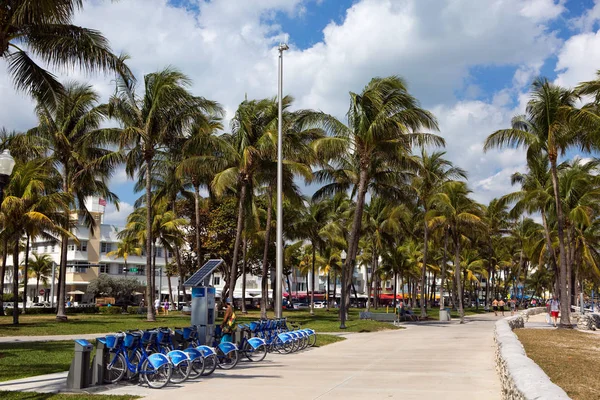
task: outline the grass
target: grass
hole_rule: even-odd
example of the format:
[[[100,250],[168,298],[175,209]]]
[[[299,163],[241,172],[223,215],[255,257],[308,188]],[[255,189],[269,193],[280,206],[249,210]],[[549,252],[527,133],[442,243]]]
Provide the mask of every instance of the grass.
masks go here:
[[[0,343],[0,382],[34,376],[66,371],[68,370],[73,356],[74,349],[74,345],[73,341],[58,341],[54,342],[37,342],[15,343]],[[320,347],[346,339],[345,338],[333,335],[319,334],[317,340],[317,346]],[[1,400],[6,398],[0,395]]]
[[[106,395],[88,394],[84,393],[80,394],[65,394],[47,393],[0,391],[0,398],[4,400],[85,400],[89,399],[94,400],[129,400],[138,399],[140,396],[124,395],[119,396],[111,395]]]
[[[514,331],[525,348],[527,356],[539,365],[555,384],[563,388],[572,399],[577,400],[598,398],[600,391],[600,382],[597,375],[600,368],[600,336],[573,330],[560,329],[556,330],[524,329],[518,329]]]
[[[22,315],[18,326],[12,326],[12,316],[0,316],[0,336],[25,336],[66,335],[104,333],[123,331],[129,329],[147,329],[159,326],[177,327],[190,326],[190,316],[183,315],[177,312],[173,312],[166,316],[158,316],[156,322],[147,322],[145,316],[139,315],[116,315],[80,314],[69,316],[68,322],[56,322],[54,315]],[[314,316],[310,315],[308,310],[284,311],[284,315],[291,322],[296,323],[303,327],[309,327],[319,332],[340,332],[337,311],[333,310],[328,312],[324,309],[317,309]],[[351,332],[372,332],[387,329],[395,329],[392,324],[377,321],[359,320],[359,309],[351,309],[346,331]],[[260,311],[251,310],[246,316],[236,311],[238,323],[250,322],[259,319]],[[270,312],[269,317],[274,316]]]

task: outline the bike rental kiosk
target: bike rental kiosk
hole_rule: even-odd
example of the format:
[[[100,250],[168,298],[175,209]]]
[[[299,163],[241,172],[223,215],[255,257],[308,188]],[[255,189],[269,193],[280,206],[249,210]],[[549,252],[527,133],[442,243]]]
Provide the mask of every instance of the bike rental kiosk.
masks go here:
[[[214,335],[214,327],[216,315],[215,306],[215,288],[211,286],[213,272],[225,261],[221,259],[210,259],[201,268],[184,283],[184,286],[192,288],[191,315],[191,325],[196,326],[198,333],[198,339],[201,344],[211,344],[211,339]]]

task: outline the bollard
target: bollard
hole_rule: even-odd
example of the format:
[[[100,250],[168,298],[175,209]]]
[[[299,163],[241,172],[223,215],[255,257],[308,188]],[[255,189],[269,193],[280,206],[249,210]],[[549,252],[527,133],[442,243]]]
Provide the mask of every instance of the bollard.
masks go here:
[[[108,364],[110,354],[109,350],[106,346],[106,339],[103,337],[96,339],[96,353],[92,361],[92,385],[100,385],[104,384],[104,373]]]
[[[91,378],[90,357],[93,347],[87,340],[81,339],[75,340],[74,356],[70,366],[69,372],[67,378],[67,389],[82,389],[88,387],[91,382]]]

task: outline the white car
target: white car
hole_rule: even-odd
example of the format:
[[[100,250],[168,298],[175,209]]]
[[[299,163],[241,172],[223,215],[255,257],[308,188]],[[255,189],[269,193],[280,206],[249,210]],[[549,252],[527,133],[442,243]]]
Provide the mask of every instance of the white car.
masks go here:
[[[33,308],[51,308],[51,306],[50,302],[47,302],[46,301],[42,302],[34,303],[30,306]]]
[[[323,301],[316,301],[314,304],[314,308],[324,308],[326,307],[326,303]]]

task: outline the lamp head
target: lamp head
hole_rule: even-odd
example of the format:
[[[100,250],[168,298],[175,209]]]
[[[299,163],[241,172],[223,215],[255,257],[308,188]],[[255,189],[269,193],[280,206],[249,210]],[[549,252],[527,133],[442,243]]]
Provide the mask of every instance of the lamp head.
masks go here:
[[[281,43],[279,46],[279,51],[281,52],[289,49],[289,46],[285,43]]]
[[[15,161],[14,159],[10,154],[9,150],[5,149],[1,154],[0,152],[0,175],[5,175],[6,177],[10,176],[15,165]]]

